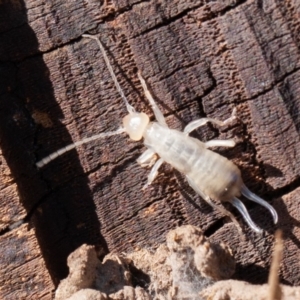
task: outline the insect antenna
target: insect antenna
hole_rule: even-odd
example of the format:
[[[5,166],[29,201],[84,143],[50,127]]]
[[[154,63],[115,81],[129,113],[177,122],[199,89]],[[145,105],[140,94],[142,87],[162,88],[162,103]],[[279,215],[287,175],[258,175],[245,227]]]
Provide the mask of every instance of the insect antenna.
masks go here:
[[[74,143],[68,145],[54,152],[48,156],[37,162],[36,165],[39,168],[41,168],[49,163],[58,157],[71,150],[83,144],[85,144],[95,140],[112,136],[120,134],[126,131],[125,128],[122,127],[115,131],[97,134]],[[128,113],[132,114],[136,113],[134,107],[130,105],[119,83],[113,70],[105,50],[101,42],[97,37],[92,35],[85,34],[81,36],[95,40],[99,46],[107,67],[113,80],[116,87],[126,106]]]
[[[107,55],[105,50],[102,44],[99,39],[96,36],[92,35],[84,34],[81,36],[86,37],[92,39],[94,39],[97,43],[98,44],[104,59],[107,67],[113,80],[116,87],[126,106],[127,110],[130,114],[133,113],[135,113],[135,111],[134,107],[130,105],[119,83],[113,70],[110,62]]]
[[[39,168],[41,168],[52,161],[58,157],[71,150],[83,144],[85,144],[95,140],[120,134],[126,131],[122,127],[115,131],[97,134],[87,138],[82,139],[82,140],[68,145],[54,152],[48,156],[37,162],[36,165]]]

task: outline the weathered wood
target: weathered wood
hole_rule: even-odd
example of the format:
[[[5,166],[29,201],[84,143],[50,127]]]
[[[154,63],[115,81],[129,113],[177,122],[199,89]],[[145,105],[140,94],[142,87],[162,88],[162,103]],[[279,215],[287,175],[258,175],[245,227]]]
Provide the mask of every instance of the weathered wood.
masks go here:
[[[0,261],[0,299],[51,299],[52,295],[51,290],[55,289],[52,283],[51,278],[45,267],[45,264],[38,245],[34,230],[28,230],[27,225],[23,225],[18,228],[11,231],[4,236],[0,236],[0,246],[1,250]]]
[[[65,155],[38,171],[34,165],[37,160],[75,140],[100,132],[118,129],[126,110],[114,86],[95,42],[79,37],[85,32],[97,34],[104,43],[116,74],[131,104],[152,115],[136,75],[137,68],[141,71],[165,115],[170,126],[180,129],[191,120],[204,116],[225,119],[236,106],[240,120],[233,127],[221,130],[209,126],[200,129],[193,135],[203,139],[237,137],[242,141],[233,149],[219,150],[241,167],[245,183],[256,193],[268,200],[278,208],[280,223],[286,230],[286,245],[282,276],[283,283],[299,284],[299,214],[297,210],[299,190],[299,106],[300,48],[299,27],[300,4],[295,1],[253,1],[154,1],[72,2],[29,0],[3,4],[4,10],[0,11],[0,70],[1,74],[0,129],[0,146],[7,165],[1,173],[9,175],[10,180],[1,180],[1,198],[10,199],[10,191],[18,189],[21,206],[12,214],[7,214],[11,220],[24,219],[23,206],[27,214],[25,221],[35,227],[37,239],[50,274],[55,283],[67,275],[66,256],[83,243],[99,245],[100,255],[108,251],[129,251],[138,246],[154,247],[165,239],[166,232],[180,224],[192,224],[200,227],[208,234],[227,242],[234,248],[239,265],[236,277],[256,283],[266,282],[273,240],[274,227],[267,212],[254,204],[249,206],[252,217],[269,232],[261,237],[247,230],[248,241],[242,241],[235,227],[205,204],[170,167],[164,167],[152,187],[142,192],[148,171],[139,167],[135,160],[144,149],[142,143],[131,142],[123,135],[92,143]],[[0,208],[9,212],[9,199]],[[6,236],[9,222],[2,229]],[[17,203],[17,193],[12,200]]]

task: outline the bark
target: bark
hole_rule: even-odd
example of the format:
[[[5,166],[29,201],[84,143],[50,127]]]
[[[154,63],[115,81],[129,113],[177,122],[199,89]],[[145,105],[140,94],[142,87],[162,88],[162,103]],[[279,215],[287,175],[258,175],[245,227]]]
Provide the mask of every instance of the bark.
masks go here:
[[[24,257],[1,261],[1,274],[9,266],[12,273],[17,275],[21,266],[29,272],[43,274],[41,280],[43,295],[51,296],[52,285],[48,279],[50,275],[55,285],[68,274],[66,257],[83,243],[97,245],[100,258],[110,251],[130,251],[140,246],[154,248],[165,239],[166,234],[170,229],[183,224],[197,225],[216,241],[225,241],[234,251],[238,266],[235,278],[255,283],[265,283],[267,279],[275,229],[270,216],[263,208],[250,203],[248,207],[253,219],[266,231],[262,237],[245,228],[247,239],[243,240],[232,223],[212,209],[191,190],[181,175],[168,166],[162,167],[157,178],[151,187],[143,191],[149,170],[141,168],[135,161],[145,149],[142,142],[131,142],[124,134],[85,145],[62,156],[40,170],[34,166],[38,160],[73,141],[98,133],[118,129],[127,111],[112,81],[96,43],[92,40],[80,38],[83,33],[97,34],[104,44],[116,75],[129,101],[137,110],[152,114],[136,74],[140,70],[171,127],[181,130],[189,121],[206,116],[224,120],[237,108],[239,121],[227,128],[220,129],[209,125],[199,129],[192,135],[203,140],[235,137],[240,141],[234,149],[217,149],[219,153],[234,161],[240,168],[246,185],[254,192],[270,202],[279,212],[279,225],[285,232],[285,252],[280,274],[282,283],[299,286],[300,260],[300,214],[299,210],[300,162],[299,132],[300,128],[300,50],[300,5],[298,0],[267,0],[187,1],[183,0],[147,1],[29,1],[6,1],[0,3],[0,88],[1,206],[0,243],[10,250],[10,237],[16,238],[21,249],[27,242],[39,252],[40,269],[36,270]],[[9,279],[2,293],[4,298],[23,289],[22,284]],[[19,238],[20,221],[34,228],[35,234],[24,240]]]

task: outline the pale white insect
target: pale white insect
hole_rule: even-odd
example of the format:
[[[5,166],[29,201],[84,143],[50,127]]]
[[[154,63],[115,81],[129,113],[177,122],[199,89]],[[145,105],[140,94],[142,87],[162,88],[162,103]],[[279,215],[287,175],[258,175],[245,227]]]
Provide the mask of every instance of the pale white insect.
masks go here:
[[[93,39],[98,43],[107,66],[115,85],[123,100],[127,108],[128,114],[123,119],[123,126],[117,130],[112,132],[101,133],[74,143],[63,148],[51,154],[38,162],[36,165],[39,169],[59,156],[76,147],[94,140],[124,133],[127,133],[132,140],[138,141],[144,138],[144,143],[147,149],[137,160],[142,167],[152,167],[145,187],[151,184],[155,178],[162,163],[167,162],[180,172],[184,174],[190,186],[205,200],[214,208],[218,210],[225,215],[230,217],[240,231],[241,229],[238,222],[232,214],[223,207],[214,203],[213,201],[229,202],[238,209],[250,227],[257,233],[263,232],[252,220],[245,206],[238,198],[241,194],[268,209],[273,217],[275,225],[278,220],[277,212],[271,205],[250,191],[244,184],[241,177],[241,173],[237,166],[226,158],[208,149],[208,148],[217,146],[226,147],[231,147],[235,146],[234,140],[211,140],[206,142],[202,142],[197,139],[190,137],[189,133],[199,127],[204,125],[209,122],[221,126],[227,125],[235,119],[236,110],[234,109],[232,116],[228,119],[224,121],[208,118],[202,118],[191,122],[184,128],[183,132],[168,128],[164,117],[154,100],[147,87],[145,81],[139,72],[138,75],[146,96],[150,103],[157,122],[150,122],[148,116],[144,113],[136,112],[134,108],[130,105],[119,84],[109,61],[106,53],[100,41],[96,36],[88,35],[82,36]],[[160,158],[156,162],[156,155]]]

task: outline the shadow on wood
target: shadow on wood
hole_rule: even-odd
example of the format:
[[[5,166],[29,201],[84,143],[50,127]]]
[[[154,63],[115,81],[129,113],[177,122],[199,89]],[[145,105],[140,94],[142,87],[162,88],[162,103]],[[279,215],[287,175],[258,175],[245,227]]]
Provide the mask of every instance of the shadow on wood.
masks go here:
[[[107,245],[101,233],[101,225],[98,218],[87,178],[75,151],[69,155],[67,164],[54,162],[51,168],[39,171],[35,166],[38,151],[39,157],[57,149],[64,145],[72,142],[69,132],[61,120],[69,116],[64,116],[57,102],[57,98],[54,93],[49,71],[42,54],[39,50],[39,44],[34,32],[27,22],[25,4],[20,2],[20,6],[16,7],[12,4],[6,3],[5,8],[7,14],[19,19],[21,30],[15,28],[1,35],[0,55],[1,59],[0,68],[1,83],[0,120],[0,144],[2,152],[11,173],[12,182],[16,182],[18,194],[14,195],[19,198],[27,213],[24,221],[35,228],[37,238],[48,269],[53,280],[56,284],[69,273],[65,260],[69,254],[84,243],[95,245],[102,249],[102,256],[108,252]],[[2,206],[5,211],[6,202],[11,200],[2,193]],[[11,222],[18,219],[18,216],[12,216]],[[2,188],[10,184],[2,181]],[[16,238],[19,231],[15,230]]]

